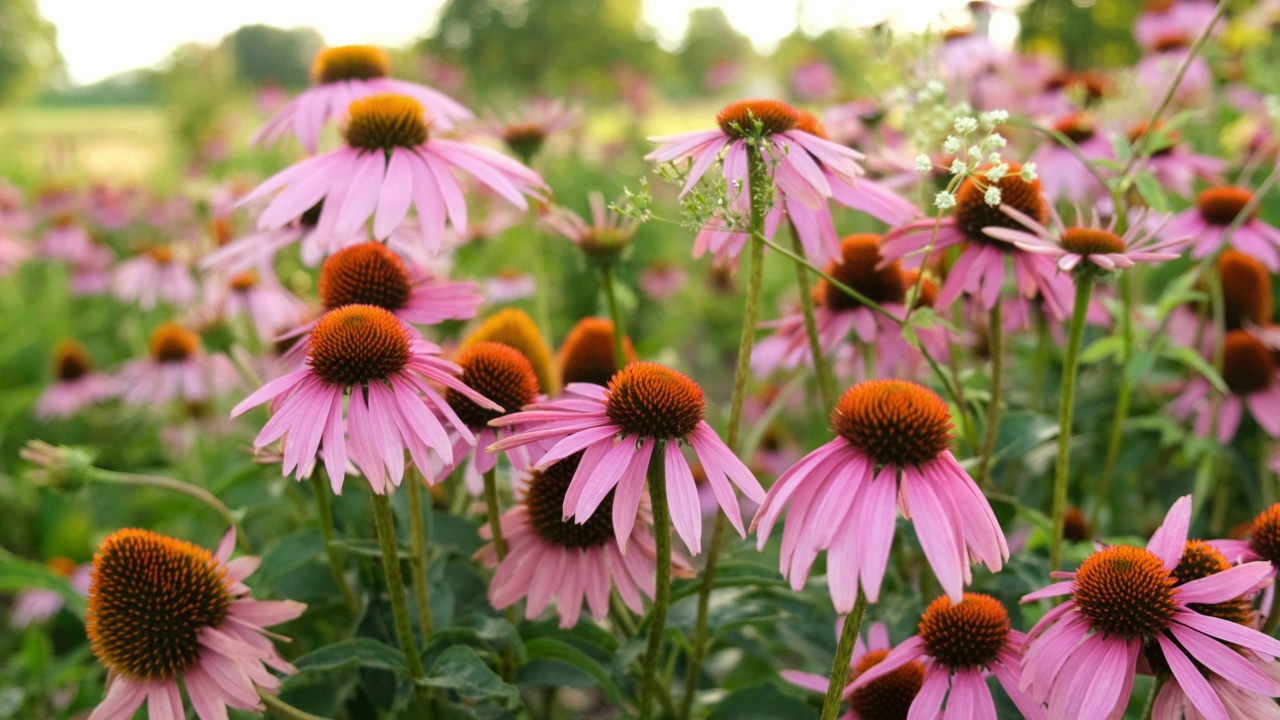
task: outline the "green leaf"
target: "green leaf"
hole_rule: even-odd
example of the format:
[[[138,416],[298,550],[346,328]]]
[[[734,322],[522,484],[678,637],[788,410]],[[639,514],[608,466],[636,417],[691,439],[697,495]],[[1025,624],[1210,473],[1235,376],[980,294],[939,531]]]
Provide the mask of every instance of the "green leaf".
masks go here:
[[[1117,354],[1123,349],[1124,339],[1119,336],[1107,336],[1094,341],[1080,353],[1079,360],[1080,364],[1091,364]]]
[[[80,619],[84,619],[86,599],[72,586],[67,578],[41,563],[30,561],[0,550],[0,592],[15,592],[31,589],[45,589],[55,591],[63,598],[64,607]]]
[[[1214,367],[1194,349],[1187,347],[1168,348],[1163,355],[1167,357],[1181,363],[1194,370],[1210,382],[1216,389],[1225,394],[1230,392],[1223,379]]]
[[[816,717],[817,713],[806,703],[788,692],[782,690],[778,681],[745,686],[731,692],[711,709],[709,720],[774,720],[784,718],[799,720]]]
[[[493,697],[497,697],[507,700],[516,700],[519,695],[516,688],[502,680],[476,653],[474,649],[466,646],[453,646],[441,654],[422,683],[429,686],[453,690],[465,699],[478,700]]]
[[[1137,174],[1133,179],[1140,194],[1150,207],[1158,213],[1165,214],[1170,211],[1170,205],[1161,183],[1149,171],[1144,171]],[[1153,149],[1149,145],[1148,150]]]
[[[621,694],[619,688],[602,666],[588,655],[568,644],[551,638],[541,638],[528,641],[526,645],[529,659],[555,660],[566,663],[587,673],[594,678],[611,702],[617,704],[621,702]]]
[[[365,637],[359,637],[332,644],[318,649],[299,658],[295,663],[300,671],[311,670],[330,670],[351,665],[381,669],[407,674],[406,662],[402,651],[373,638]]]

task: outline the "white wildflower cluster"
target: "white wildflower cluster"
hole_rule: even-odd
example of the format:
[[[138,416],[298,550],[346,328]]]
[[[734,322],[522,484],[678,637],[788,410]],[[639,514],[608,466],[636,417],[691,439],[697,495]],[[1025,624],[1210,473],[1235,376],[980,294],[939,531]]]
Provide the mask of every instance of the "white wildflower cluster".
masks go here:
[[[994,207],[999,205],[1002,199],[998,184],[1009,173],[1009,164],[1003,161],[1001,151],[1007,144],[1006,138],[997,131],[1008,119],[1008,112],[1001,110],[996,110],[975,116],[966,113],[952,118],[951,127],[954,133],[947,136],[942,143],[943,154],[955,156],[948,171],[954,178],[947,191],[938,194],[934,204],[940,211],[956,206],[955,190],[960,182],[968,178],[984,190],[984,199],[987,204]],[[1021,175],[1026,179],[1026,168]]]

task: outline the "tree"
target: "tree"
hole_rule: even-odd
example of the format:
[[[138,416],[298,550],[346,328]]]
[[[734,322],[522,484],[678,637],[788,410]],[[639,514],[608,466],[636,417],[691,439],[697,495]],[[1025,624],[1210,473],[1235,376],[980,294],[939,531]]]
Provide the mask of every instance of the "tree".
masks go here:
[[[56,28],[41,15],[34,0],[0,0],[0,105],[36,93],[54,71],[62,67],[62,59],[56,44]]]
[[[302,89],[310,83],[310,65],[314,56],[324,45],[323,39],[314,28],[297,28],[287,30],[265,25],[247,25],[239,28],[221,42],[230,48],[237,79],[257,85],[273,83],[289,89]]]

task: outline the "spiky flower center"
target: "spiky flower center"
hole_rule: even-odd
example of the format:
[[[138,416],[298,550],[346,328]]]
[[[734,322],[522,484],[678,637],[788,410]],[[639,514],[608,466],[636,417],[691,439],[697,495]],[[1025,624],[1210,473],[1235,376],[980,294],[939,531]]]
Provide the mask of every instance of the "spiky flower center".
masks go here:
[[[1253,198],[1253,193],[1244,187],[1225,186],[1205,189],[1199,195],[1197,199],[1197,206],[1203,220],[1207,223],[1217,226],[1227,226],[1231,224]],[[1247,219],[1252,219],[1256,214],[1256,207]]]
[[[987,244],[995,243],[996,247],[1007,250],[1011,246],[1007,243],[994,241],[983,233],[985,227],[1000,227],[1021,231],[1026,231],[1022,225],[997,207],[990,206],[984,198],[989,187],[994,186],[1000,190],[1002,204],[1013,208],[1043,224],[1048,220],[1048,207],[1042,196],[1041,183],[1038,178],[1028,182],[1020,178],[1021,164],[1009,163],[1008,173],[995,183],[985,180],[985,174],[989,166],[980,167],[976,173],[963,181],[956,193],[955,221],[957,228],[972,242]],[[981,184],[974,178],[982,178]]]
[[[1242,330],[1232,330],[1224,337],[1222,377],[1231,392],[1238,395],[1245,395],[1267,389],[1275,381],[1276,369],[1276,359],[1270,349],[1260,340],[1248,331]]]
[[[880,236],[869,234],[849,235],[842,240],[840,257],[829,262],[825,272],[844,285],[860,293],[877,304],[902,304],[905,299],[907,286],[900,262],[894,261],[881,268],[876,267],[881,262],[880,247]],[[847,311],[863,307],[863,303],[824,279],[820,279],[815,289],[815,298],[834,311]]]
[[[588,255],[600,257],[612,257],[617,255],[626,248],[631,238],[630,234],[613,227],[592,227],[579,240],[577,244]]]
[[[1153,51],[1163,53],[1184,50],[1190,47],[1191,41],[1187,34],[1181,31],[1174,31],[1170,32],[1166,32],[1156,37],[1153,43]]]
[[[1096,126],[1091,116],[1076,112],[1059,118],[1054,124],[1055,129],[1076,144],[1092,139],[1096,134]]]
[[[256,287],[259,283],[259,276],[256,270],[252,269],[247,269],[231,277],[229,281],[229,285],[233,291],[244,292]]]
[[[1064,230],[1060,238],[1060,246],[1068,252],[1084,256],[1099,254],[1119,254],[1124,252],[1126,248],[1122,239],[1113,233],[1100,229],[1080,227],[1075,227]]]
[[[933,308],[936,302],[938,290],[936,284],[927,277],[921,282],[919,270],[903,271],[903,286],[908,289],[918,287],[920,292],[914,303],[915,308],[922,307]]]
[[[530,362],[523,354],[511,347],[496,342],[480,342],[468,347],[454,360],[462,369],[460,380],[470,388],[501,406],[505,412],[514,412],[534,401],[540,390]],[[448,389],[445,400],[467,426],[477,428],[485,426],[494,419],[505,413],[482,407],[455,390]]]
[[[1238,329],[1248,324],[1263,326],[1271,322],[1273,307],[1271,274],[1263,264],[1252,256],[1234,249],[1226,249],[1219,255],[1218,268],[1223,295],[1224,317],[1228,329]]]
[[[1130,640],[1149,640],[1168,626],[1175,613],[1174,589],[1175,579],[1166,571],[1160,558],[1144,548],[1128,546],[1113,546],[1094,553],[1081,564],[1072,585],[1072,594],[1078,610],[1089,619],[1092,628],[1109,636]]]
[[[580,451],[540,471],[530,473],[529,484],[523,501],[531,525],[538,536],[548,543],[570,549],[584,549],[601,546],[613,539],[615,534],[612,518],[612,507],[614,500],[614,491],[610,491],[592,515],[583,524],[563,517],[563,501],[583,455]]]
[[[1090,529],[1088,521],[1080,508],[1072,506],[1068,508],[1064,514],[1063,538],[1069,542],[1077,543],[1086,541],[1090,536]]]
[[[55,346],[53,354],[53,366],[55,379],[60,382],[68,382],[77,380],[91,373],[93,369],[93,362],[84,346],[78,341],[70,337],[61,341]]]
[[[716,118],[718,125],[725,135],[740,139],[757,135],[757,122],[759,125],[759,134],[768,136],[788,131],[796,128],[800,120],[798,111],[785,103],[775,100],[757,99],[732,102],[720,110]]]
[[[413,148],[424,144],[428,139],[430,119],[421,103],[411,97],[390,93],[381,93],[358,99],[350,103],[344,136],[349,146],[364,151],[389,151],[397,147]]]
[[[410,358],[410,333],[397,317],[384,309],[368,305],[348,305],[328,312],[319,319],[311,333],[308,354],[310,367],[317,376],[330,385],[349,387],[386,379],[404,369]]]
[[[924,682],[925,668],[921,662],[912,660],[892,672],[857,689],[848,698],[851,709],[863,720],[906,720],[912,703]],[[849,678],[850,683],[884,660],[890,651],[884,649],[867,651],[855,664]]]
[[[819,118],[811,113],[801,110],[797,110],[798,120],[795,129],[822,139],[829,139],[829,136]]]
[[[1231,564],[1222,553],[1212,546],[1202,540],[1187,540],[1182,557],[1172,573],[1179,585],[1226,571],[1231,568]],[[1253,616],[1253,605],[1244,595],[1230,600],[1213,604],[1188,603],[1190,610],[1240,624],[1249,624]]]
[[[614,325],[609,319],[589,317],[582,320],[572,329],[566,338],[560,352],[561,377],[564,383],[586,382],[606,387],[618,367],[613,339]],[[629,339],[624,339],[624,343],[629,349]]]
[[[557,392],[559,386],[550,351],[537,326],[528,314],[518,308],[507,308],[490,316],[463,341],[463,349],[481,341],[493,341],[515,348],[530,360],[541,390],[549,394]]]
[[[1280,503],[1272,505],[1257,516],[1252,523],[1250,534],[1249,547],[1260,557],[1275,566],[1280,567]]]
[[[947,405],[937,394],[922,386],[911,382],[891,379],[866,380],[850,387],[842,396],[830,415],[830,424],[833,431],[867,454],[879,465],[899,467],[924,464],[935,459],[946,450],[953,436],[953,426]]]
[[[218,566],[210,553],[203,548],[145,530],[123,528],[104,540],[93,560],[85,627],[94,653],[109,671],[132,679],[165,680],[178,676],[195,662],[200,654],[200,630],[223,625],[232,600],[225,581],[225,569]]]
[[[547,127],[539,122],[519,122],[507,125],[503,128],[502,139],[513,152],[522,158],[533,157],[541,148],[548,136]]]
[[[998,601],[987,595],[975,593],[965,593],[961,601],[955,604],[945,595],[931,602],[919,621],[919,635],[926,653],[942,664],[954,669],[986,666],[995,661],[1007,642],[1011,626],[1007,611]]]
[[[154,245],[146,248],[143,252],[151,258],[156,264],[166,265],[174,262],[174,253],[171,247],[167,245]]]
[[[391,64],[390,57],[386,51],[380,48],[364,45],[349,45],[326,48],[320,51],[313,60],[312,75],[314,82],[321,85],[350,80],[365,80],[386,77],[390,74]]]
[[[408,270],[402,260],[382,243],[372,241],[350,246],[330,255],[322,266],[318,286],[321,302],[327,310],[353,304],[371,305],[393,312],[402,308],[408,303],[412,290],[412,281]]]
[[[650,362],[638,362],[630,364],[615,374],[609,382],[605,410],[610,419],[622,427],[624,434],[657,439],[683,438],[694,430],[705,415],[705,397],[700,387],[689,377],[675,370]]]
[[[198,335],[190,329],[170,321],[161,324],[152,333],[149,340],[149,348],[151,356],[158,361],[164,363],[185,361],[199,350],[201,343]]]

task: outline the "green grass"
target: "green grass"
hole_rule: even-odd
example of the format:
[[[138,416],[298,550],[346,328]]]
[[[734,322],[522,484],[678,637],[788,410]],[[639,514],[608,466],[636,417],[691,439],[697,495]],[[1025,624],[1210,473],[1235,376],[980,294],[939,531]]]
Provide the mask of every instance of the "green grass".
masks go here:
[[[115,185],[145,181],[160,172],[172,158],[172,141],[163,108],[156,106],[55,107],[28,106],[4,111],[0,115],[0,176],[27,186],[43,183],[106,179]]]

